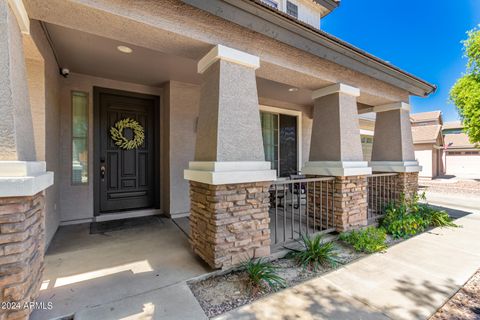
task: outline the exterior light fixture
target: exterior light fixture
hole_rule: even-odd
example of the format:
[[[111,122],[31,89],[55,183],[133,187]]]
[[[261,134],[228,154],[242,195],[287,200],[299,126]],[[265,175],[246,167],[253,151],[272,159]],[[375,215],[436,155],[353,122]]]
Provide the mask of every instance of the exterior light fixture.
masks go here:
[[[130,53],[134,52],[133,51],[131,48],[126,46],[120,45],[121,46],[117,46],[117,48],[120,52],[129,54]]]
[[[290,92],[297,92],[298,90],[298,88],[294,87],[290,88],[287,90]]]

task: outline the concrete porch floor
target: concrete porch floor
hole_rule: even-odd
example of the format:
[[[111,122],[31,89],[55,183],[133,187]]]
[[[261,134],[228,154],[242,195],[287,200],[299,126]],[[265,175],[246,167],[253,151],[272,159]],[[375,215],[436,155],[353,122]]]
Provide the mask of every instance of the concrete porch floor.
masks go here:
[[[39,300],[53,303],[53,310],[35,310],[30,319],[37,320],[50,319],[75,313],[75,319],[131,319],[146,318],[150,319],[185,318],[201,318],[203,312],[185,283],[186,280],[210,271],[206,265],[192,253],[186,236],[171,219],[159,217],[157,223],[101,234],[89,234],[89,224],[85,224],[61,227],[53,239],[45,258],[45,268]]]

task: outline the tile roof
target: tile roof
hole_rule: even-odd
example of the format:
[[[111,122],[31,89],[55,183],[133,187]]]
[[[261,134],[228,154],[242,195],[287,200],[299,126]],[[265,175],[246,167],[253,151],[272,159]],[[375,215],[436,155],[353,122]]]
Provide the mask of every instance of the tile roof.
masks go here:
[[[413,142],[414,144],[427,143],[435,143],[437,140],[439,138],[442,126],[440,125],[428,125],[424,126],[416,126],[412,127],[412,132]]]
[[[452,149],[461,148],[463,149],[468,148],[473,148],[477,147],[474,144],[470,143],[468,136],[466,133],[460,133],[458,134],[446,134],[444,137],[445,145],[447,146],[451,143],[453,144],[448,147],[448,149]]]
[[[425,112],[413,114],[410,115],[411,119],[415,122],[418,122],[432,120],[438,120],[441,116],[441,111],[440,111],[436,110],[438,111]]]
[[[443,126],[443,129],[454,129],[463,128],[461,121],[454,121],[452,122],[445,122]]]

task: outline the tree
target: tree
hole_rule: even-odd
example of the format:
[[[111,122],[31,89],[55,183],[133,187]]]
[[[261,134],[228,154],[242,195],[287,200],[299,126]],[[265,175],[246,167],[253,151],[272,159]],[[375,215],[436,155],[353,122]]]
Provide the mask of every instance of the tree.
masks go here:
[[[472,143],[480,143],[480,29],[477,27],[467,33],[468,37],[467,40],[463,41],[464,46],[465,56],[468,60],[466,73],[455,83],[450,92],[450,100],[454,103],[463,122],[464,130],[468,135]]]

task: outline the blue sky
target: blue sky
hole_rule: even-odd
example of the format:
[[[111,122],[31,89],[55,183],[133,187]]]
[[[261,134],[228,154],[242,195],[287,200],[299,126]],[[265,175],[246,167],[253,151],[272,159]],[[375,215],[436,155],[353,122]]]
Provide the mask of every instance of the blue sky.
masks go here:
[[[380,58],[388,61],[400,68],[438,86],[437,92],[427,98],[411,97],[411,103],[414,113],[435,110],[442,110],[444,121],[453,121],[459,118],[454,106],[448,102],[448,94],[451,87],[455,82],[465,71],[466,60],[463,56],[461,40],[466,39],[466,31],[471,29],[480,23],[480,0],[342,0],[340,6],[333,12],[322,20],[322,29]]]

